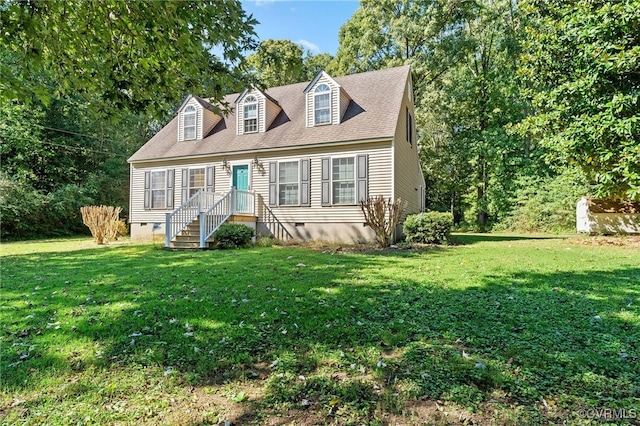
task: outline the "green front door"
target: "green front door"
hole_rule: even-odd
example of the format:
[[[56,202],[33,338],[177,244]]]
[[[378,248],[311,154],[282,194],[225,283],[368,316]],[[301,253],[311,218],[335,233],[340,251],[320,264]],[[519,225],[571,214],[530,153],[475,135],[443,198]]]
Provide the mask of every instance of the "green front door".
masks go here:
[[[238,165],[233,167],[233,176],[232,183],[234,188],[239,191],[248,191],[249,187],[249,174],[248,165]],[[236,211],[241,212],[248,212],[248,195],[243,192],[239,193],[236,193]]]
[[[237,190],[246,191],[249,189],[249,180],[248,176],[249,174],[248,169],[248,165],[239,165],[237,166],[233,166],[233,185]]]

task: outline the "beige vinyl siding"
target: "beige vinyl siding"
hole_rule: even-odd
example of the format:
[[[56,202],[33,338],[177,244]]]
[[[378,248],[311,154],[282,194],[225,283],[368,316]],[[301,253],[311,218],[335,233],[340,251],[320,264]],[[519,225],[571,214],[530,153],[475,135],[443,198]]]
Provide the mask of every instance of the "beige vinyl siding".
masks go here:
[[[336,125],[340,123],[341,118],[340,109],[340,91],[338,87],[332,86],[331,97],[331,108],[332,124]]]
[[[391,174],[391,141],[386,142],[365,143],[351,146],[340,146],[281,151],[277,153],[258,155],[263,168],[252,166],[251,161],[256,155],[229,155],[225,157],[231,167],[234,165],[249,164],[251,190],[255,191],[259,218],[264,216],[264,205],[268,205],[269,189],[269,161],[296,161],[302,158],[311,159],[310,192],[311,207],[292,206],[271,208],[276,217],[283,223],[363,223],[363,217],[359,205],[339,206],[321,206],[321,159],[327,157],[342,157],[368,154],[369,171],[368,192],[370,196],[381,195],[390,198],[392,189]],[[164,162],[160,164],[133,164],[131,168],[131,196],[130,217],[132,223],[151,222],[164,222],[166,213],[172,210],[144,210],[144,171],[175,169],[174,194],[174,205],[178,208],[185,200],[181,200],[182,176],[182,169],[211,166],[215,166],[215,192],[227,192],[231,186],[231,176],[222,166],[222,158],[209,159],[187,162],[177,160]]]
[[[266,128],[266,126],[265,121],[266,123],[265,114],[265,98],[257,93],[255,93],[256,98],[257,96],[258,102],[257,108],[258,120],[258,129],[257,129],[259,133],[264,133]]]
[[[348,107],[350,102],[350,98],[344,89],[340,88],[340,114],[338,119],[338,123],[340,123],[341,122]]]
[[[268,130],[271,125],[281,111],[280,107],[269,99],[266,99],[265,118],[265,129]]]
[[[269,189],[269,161],[295,161],[305,157],[311,160],[310,189],[311,207],[286,206],[270,207],[274,214],[283,223],[363,223],[363,216],[359,205],[347,206],[321,206],[321,159],[325,157],[336,157],[355,156],[359,154],[367,154],[369,162],[369,179],[368,183],[369,195],[383,195],[387,197],[391,197],[391,150],[390,141],[343,147],[320,148],[280,152],[271,156],[261,155],[260,160],[264,165],[264,174],[252,169],[252,188],[262,199],[265,205],[268,205]],[[259,205],[258,217],[262,217],[262,205]]]
[[[222,119],[222,117],[215,113],[211,111],[204,109],[203,112],[203,121],[202,128],[203,128],[202,132],[205,137]]]
[[[188,107],[186,106],[193,106],[196,111],[196,139],[194,140],[199,140],[203,139],[203,107],[193,98],[185,105],[180,113],[179,126],[179,131],[178,133],[179,141],[184,141],[184,116],[182,111]]]
[[[254,89],[247,92],[241,101],[237,104],[236,113],[237,120],[236,124],[237,128],[237,135],[244,135],[244,100],[249,96],[254,96],[257,100],[257,119],[258,117],[257,130],[260,133],[264,133],[269,127],[280,111],[280,107],[265,97],[259,90]]]
[[[145,172],[150,171],[165,171],[174,167],[160,166],[146,167],[140,168],[132,164],[131,173],[131,194],[130,217],[130,222],[134,223],[147,222],[153,223],[158,222],[165,223],[165,214],[173,209],[154,209],[144,210]],[[179,172],[176,171],[174,179],[174,206],[178,206],[181,201],[179,200],[180,194],[181,177]]]
[[[424,189],[425,183],[419,160],[417,142],[417,136],[415,126],[415,111],[412,104],[407,95],[407,90],[405,90],[405,94],[399,114],[394,141],[394,158],[395,180],[394,186],[395,198],[400,197],[408,203],[406,211],[406,214],[419,213],[421,208],[420,195],[420,187]],[[413,118],[413,145],[410,145],[406,137],[406,112],[407,106]]]
[[[181,111],[178,118],[178,142],[182,142],[184,139],[184,123],[182,111]]]
[[[339,86],[332,79],[325,75],[322,75],[306,94],[307,116],[307,127],[313,127],[315,124],[314,114],[315,116],[315,107],[314,98],[315,90],[319,85],[324,84],[328,85],[331,89],[331,124],[340,124],[341,117],[340,106]]]
[[[146,171],[175,170],[173,191],[174,209],[180,206],[184,201],[181,194],[182,184],[182,170],[193,168],[205,168],[208,166],[214,166],[215,174],[214,187],[214,191],[219,192],[225,192],[229,190],[230,186],[230,178],[222,166],[222,158],[215,161],[205,159],[197,161],[195,160],[185,164],[184,161],[170,161],[159,163],[155,163],[151,166],[143,164],[131,164],[131,171],[130,217],[131,223],[150,222],[164,222],[166,213],[173,211],[173,209],[144,209],[144,180]]]
[[[236,131],[238,135],[243,135],[244,133],[244,128],[243,124],[244,116],[244,112],[243,103],[239,103],[237,104],[236,105]]]
[[[196,107],[196,140],[202,140],[203,138],[203,108],[199,103]]]

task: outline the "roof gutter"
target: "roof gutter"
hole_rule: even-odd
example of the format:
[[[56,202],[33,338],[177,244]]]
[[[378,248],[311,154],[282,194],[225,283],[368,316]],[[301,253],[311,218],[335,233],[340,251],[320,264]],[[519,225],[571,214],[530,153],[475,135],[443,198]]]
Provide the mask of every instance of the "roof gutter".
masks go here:
[[[219,157],[227,155],[254,154],[269,152],[274,152],[287,151],[297,149],[309,149],[322,147],[345,146],[367,143],[386,142],[392,142],[395,136],[388,136],[388,137],[354,140],[348,141],[332,142],[304,145],[270,148],[250,149],[244,150],[202,154],[186,156],[179,156],[148,159],[132,160],[128,159],[127,162],[131,164],[138,163],[154,163],[179,160],[194,160],[211,157]]]

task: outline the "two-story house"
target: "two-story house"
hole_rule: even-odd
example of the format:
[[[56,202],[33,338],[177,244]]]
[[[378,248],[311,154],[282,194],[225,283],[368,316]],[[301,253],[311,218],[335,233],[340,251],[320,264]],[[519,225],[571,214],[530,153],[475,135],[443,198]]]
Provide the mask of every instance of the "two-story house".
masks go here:
[[[289,238],[352,242],[373,240],[373,233],[365,224],[359,201],[369,196],[400,197],[408,203],[406,213],[423,211],[425,182],[419,161],[410,68],[405,66],[335,78],[322,71],[310,82],[271,88],[263,91],[253,87],[223,99],[232,107],[230,113],[222,113],[220,109],[201,98],[189,96],[180,107],[176,117],[145,144],[129,159],[131,176],[130,219],[132,239],[150,239],[155,235],[163,235],[170,246],[184,246],[195,237],[196,246],[206,247],[215,228],[225,221],[242,221],[254,227],[259,235],[273,235],[279,238]]]

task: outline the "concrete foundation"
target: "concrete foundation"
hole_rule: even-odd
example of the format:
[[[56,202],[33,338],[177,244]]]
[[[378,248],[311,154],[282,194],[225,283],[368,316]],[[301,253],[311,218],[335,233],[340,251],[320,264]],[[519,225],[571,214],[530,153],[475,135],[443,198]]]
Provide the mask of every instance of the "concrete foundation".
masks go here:
[[[297,240],[304,241],[314,240],[331,242],[352,243],[370,243],[374,241],[375,234],[369,227],[365,226],[361,223],[283,223],[284,228],[288,231],[292,238]],[[131,241],[164,241],[165,237],[165,228],[164,223],[130,223],[131,237]],[[257,236],[272,236],[273,234],[264,223],[260,222],[256,223],[252,217],[236,215],[230,218],[229,222],[243,224],[253,228],[256,232]]]

